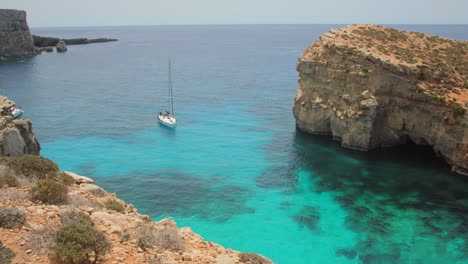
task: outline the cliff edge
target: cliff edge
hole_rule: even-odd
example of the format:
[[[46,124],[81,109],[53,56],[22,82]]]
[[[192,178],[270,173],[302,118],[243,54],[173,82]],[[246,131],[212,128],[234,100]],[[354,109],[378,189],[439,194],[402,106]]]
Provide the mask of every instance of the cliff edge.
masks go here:
[[[468,43],[420,33],[410,32],[374,25],[352,25],[323,34],[314,44],[307,48],[298,61],[299,87],[295,98],[293,110],[297,127],[302,130],[314,134],[328,134],[341,141],[344,147],[364,150],[413,142],[420,145],[429,145],[452,166],[454,171],[468,175],[468,115],[466,114],[468,105]]]
[[[34,134],[31,121],[27,119],[13,119],[13,118],[10,112],[11,107],[15,107],[15,103],[4,96],[0,96],[0,156],[17,157],[27,154],[39,155],[40,151],[40,145]]]
[[[36,54],[33,38],[30,32],[26,19],[26,11],[4,9],[0,9],[0,58],[21,57],[31,56]]]

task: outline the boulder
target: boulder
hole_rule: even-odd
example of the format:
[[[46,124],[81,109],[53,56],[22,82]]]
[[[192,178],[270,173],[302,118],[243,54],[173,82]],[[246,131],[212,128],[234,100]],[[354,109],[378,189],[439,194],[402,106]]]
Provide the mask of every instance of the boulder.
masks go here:
[[[67,46],[65,42],[66,41],[61,40],[56,44],[56,48],[57,52],[66,52],[67,50]]]

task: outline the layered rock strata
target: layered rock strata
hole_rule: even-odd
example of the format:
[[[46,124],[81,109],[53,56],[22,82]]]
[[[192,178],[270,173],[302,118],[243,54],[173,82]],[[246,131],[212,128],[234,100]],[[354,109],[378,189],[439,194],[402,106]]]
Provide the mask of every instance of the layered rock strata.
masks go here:
[[[379,147],[403,144],[409,141],[422,145],[429,145],[452,166],[453,170],[463,174],[468,174],[468,119],[467,111],[468,93],[468,42],[452,40],[420,33],[408,32],[372,25],[351,25],[322,35],[314,44],[309,47],[299,59],[297,67],[300,85],[295,98],[293,110],[297,128],[313,134],[328,134],[341,141],[343,147],[365,150]]]
[[[26,12],[24,11],[5,9],[0,9],[0,58],[5,58],[20,57],[31,56],[36,53],[33,40],[26,19]]]

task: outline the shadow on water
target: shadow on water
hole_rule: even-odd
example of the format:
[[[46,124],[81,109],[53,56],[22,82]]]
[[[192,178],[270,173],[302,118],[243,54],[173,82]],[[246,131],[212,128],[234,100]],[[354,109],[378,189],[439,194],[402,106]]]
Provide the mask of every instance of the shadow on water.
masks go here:
[[[210,221],[225,222],[235,215],[242,213],[253,213],[254,209],[247,206],[245,203],[254,193],[248,190],[232,184],[226,184],[224,177],[205,178],[175,170],[163,170],[145,174],[136,172],[126,176],[102,180],[99,184],[105,188],[116,192],[120,194],[124,200],[134,203],[141,211],[154,217],[177,216],[189,217],[196,216]],[[139,190],[137,194],[133,190]]]
[[[282,168],[272,167],[257,178],[257,185],[264,188],[274,188],[291,192],[298,192],[297,170],[308,170],[312,183],[307,190],[318,193],[329,192],[347,213],[345,221],[346,228],[353,230],[360,235],[355,247],[336,251],[337,255],[352,258],[358,257],[361,263],[404,263],[411,258],[424,260],[424,252],[415,253],[422,248],[431,254],[437,249],[440,256],[449,255],[456,260],[468,258],[468,249],[462,245],[468,242],[468,177],[451,172],[450,166],[434,153],[431,147],[424,147],[411,144],[388,148],[383,148],[365,152],[342,148],[340,143],[327,136],[314,136],[297,130],[289,144],[288,155],[289,164]],[[313,229],[320,216],[315,209],[309,210],[305,205],[299,217],[293,217],[301,225],[305,225]],[[423,238],[432,243],[425,244],[418,238]],[[269,146],[267,151],[272,151],[275,147]],[[445,244],[456,243],[450,248]]]
[[[171,138],[176,136],[176,127],[171,127],[173,128],[164,125],[159,122],[158,121],[159,130],[160,128],[162,132],[163,130],[164,136],[167,136]]]

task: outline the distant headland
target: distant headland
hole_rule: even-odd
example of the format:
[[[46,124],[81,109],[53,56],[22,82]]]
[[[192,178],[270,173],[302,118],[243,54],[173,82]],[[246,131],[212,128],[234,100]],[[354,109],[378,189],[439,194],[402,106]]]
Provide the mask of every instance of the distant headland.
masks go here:
[[[62,39],[54,37],[44,37],[33,35],[31,33],[26,18],[27,16],[25,11],[8,9],[0,9],[0,58],[10,58],[27,57],[39,54],[43,51],[52,52],[55,47],[58,52],[63,52],[67,51],[66,45],[73,45],[108,42],[118,40],[111,38],[104,38],[90,39],[84,38],[66,39]]]

